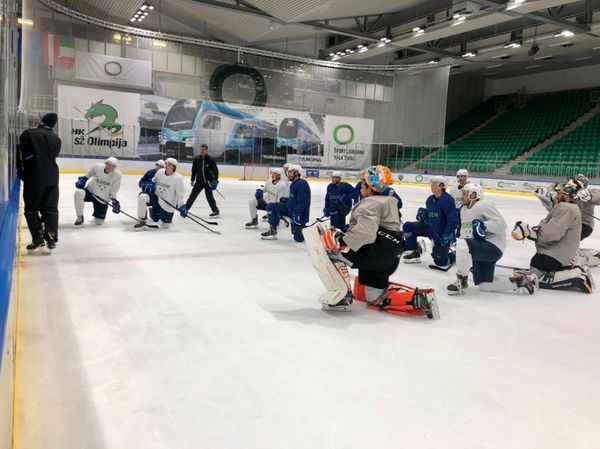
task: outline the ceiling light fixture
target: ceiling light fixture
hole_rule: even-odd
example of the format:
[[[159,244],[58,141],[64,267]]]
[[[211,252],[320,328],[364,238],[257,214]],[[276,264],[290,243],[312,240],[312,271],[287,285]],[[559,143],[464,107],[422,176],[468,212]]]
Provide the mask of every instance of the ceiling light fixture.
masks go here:
[[[422,33],[426,30],[422,27],[418,26],[412,29],[413,32],[418,33]]]
[[[554,34],[554,37],[569,37],[574,36],[575,33],[569,30],[563,30]]]
[[[167,43],[162,41],[153,41],[153,45],[157,47],[163,47],[163,48],[167,47]]]
[[[441,61],[437,58],[435,59],[433,59],[427,62],[427,64],[436,64],[440,62]]]
[[[473,57],[477,56],[478,52],[475,50],[471,51],[468,51],[462,54],[461,56],[462,58]]]
[[[508,43],[504,45],[504,48],[518,48],[521,46],[521,42],[517,41],[513,41],[513,42]]]

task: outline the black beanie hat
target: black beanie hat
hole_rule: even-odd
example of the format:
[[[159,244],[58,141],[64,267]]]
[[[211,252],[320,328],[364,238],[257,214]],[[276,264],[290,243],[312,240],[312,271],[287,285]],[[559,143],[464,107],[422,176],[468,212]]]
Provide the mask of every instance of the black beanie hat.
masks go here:
[[[53,128],[56,124],[58,120],[58,117],[56,113],[47,113],[42,117],[41,122],[43,125],[49,127],[49,128]]]

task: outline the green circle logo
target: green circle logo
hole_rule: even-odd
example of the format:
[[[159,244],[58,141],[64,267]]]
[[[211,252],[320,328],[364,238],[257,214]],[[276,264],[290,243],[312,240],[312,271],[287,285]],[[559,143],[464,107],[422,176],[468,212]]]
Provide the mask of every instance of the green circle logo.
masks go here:
[[[418,175],[415,177],[415,181],[418,183],[422,182],[423,181],[423,177],[422,175]]]
[[[334,141],[339,145],[346,145],[351,143],[354,139],[354,130],[350,125],[346,124],[342,124],[335,127],[333,134]],[[339,133],[342,132],[342,136],[340,138]]]

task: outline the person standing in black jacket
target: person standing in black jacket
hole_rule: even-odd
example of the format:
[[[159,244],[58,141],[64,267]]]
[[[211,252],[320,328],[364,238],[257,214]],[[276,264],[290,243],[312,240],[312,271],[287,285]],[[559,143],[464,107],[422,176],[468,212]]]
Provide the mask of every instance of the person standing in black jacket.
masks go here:
[[[48,113],[42,117],[40,125],[36,128],[26,130],[21,134],[18,163],[24,187],[23,194],[25,209],[24,213],[33,242],[27,246],[27,250],[32,251],[42,247],[47,243],[49,249],[54,249],[58,240],[58,210],[59,188],[59,171],[56,160],[61,148],[61,140],[52,130],[58,120],[57,113]]]
[[[219,211],[212,191],[218,187],[218,178],[219,174],[217,165],[213,158],[208,155],[208,147],[205,143],[200,146],[200,155],[194,158],[192,165],[191,184],[193,188],[186,202],[186,209],[190,210],[200,192],[204,189],[207,200],[212,211],[210,217],[215,218],[219,218]]]

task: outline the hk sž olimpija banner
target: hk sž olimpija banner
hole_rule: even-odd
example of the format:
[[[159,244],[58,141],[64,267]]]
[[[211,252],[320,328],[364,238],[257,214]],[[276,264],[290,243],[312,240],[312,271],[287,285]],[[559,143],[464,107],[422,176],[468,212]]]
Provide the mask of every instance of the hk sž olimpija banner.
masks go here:
[[[65,155],[71,150],[76,154],[107,155],[131,157],[135,156],[135,145],[139,138],[140,94],[78,87],[72,86],[58,85],[59,136],[62,140]]]

